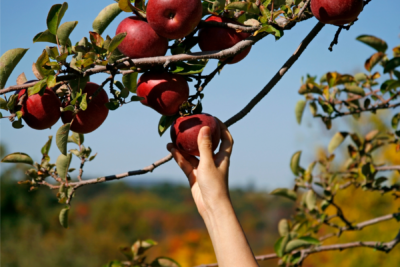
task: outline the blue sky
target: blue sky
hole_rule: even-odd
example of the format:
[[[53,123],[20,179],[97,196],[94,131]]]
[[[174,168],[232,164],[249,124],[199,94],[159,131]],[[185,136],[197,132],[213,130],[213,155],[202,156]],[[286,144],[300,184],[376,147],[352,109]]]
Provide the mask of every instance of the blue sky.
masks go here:
[[[312,119],[307,109],[301,126],[297,125],[294,114],[294,107],[297,101],[302,98],[297,92],[301,77],[308,73],[319,76],[328,71],[353,74],[362,70],[364,62],[374,51],[370,48],[356,41],[356,37],[362,34],[371,34],[386,40],[391,48],[399,44],[400,22],[397,15],[400,8],[400,0],[372,0],[359,17],[359,21],[348,31],[342,31],[338,44],[331,53],[327,49],[336,31],[336,27],[327,25],[315,39],[301,57],[265,99],[242,120],[230,128],[235,141],[230,170],[230,182],[232,186],[246,186],[253,184],[256,189],[272,189],[278,187],[291,186],[294,178],[289,169],[289,159],[296,150],[304,150],[303,165],[307,165],[312,160],[316,147],[321,146],[325,147],[336,130],[346,130],[349,126],[336,120],[332,131],[326,131],[320,122]],[[96,160],[86,164],[84,178],[115,174],[142,168],[161,158],[167,154],[165,147],[170,140],[169,133],[160,138],[157,132],[157,126],[160,114],[138,103],[131,103],[115,111],[111,111],[106,121],[97,131],[86,135],[85,143],[98,153]],[[295,50],[301,41],[318,21],[313,18],[299,24],[290,31],[286,31],[284,37],[277,42],[270,36],[257,43],[246,58],[238,64],[226,66],[221,73],[206,87],[202,110],[225,121],[244,107],[264,86]],[[42,43],[33,44],[32,39],[37,33],[46,29],[46,19],[48,11],[55,1],[45,0],[29,1],[0,1],[0,55],[12,48],[30,48],[10,77],[6,86],[13,85],[18,75],[24,71],[28,79],[34,79],[31,67],[46,44]],[[36,161],[40,160],[40,150],[49,135],[54,135],[61,124],[61,119],[52,129],[40,131],[34,130],[26,126],[21,130],[14,129],[6,119],[1,119],[0,124],[1,142],[5,144],[9,152],[26,152]],[[64,17],[63,22],[77,20],[79,23],[70,37],[74,44],[84,36],[89,37],[93,20],[102,9],[114,1],[108,0],[70,1],[69,8]],[[164,180],[186,183],[186,179],[175,163],[171,162],[160,167],[150,174],[127,178],[126,181],[155,181]],[[103,35],[114,36],[118,23],[130,14],[122,12],[108,28]],[[59,154],[54,142],[50,155],[54,162]],[[218,61],[212,61],[203,73],[207,74],[214,69]],[[107,76],[97,75],[90,78],[94,82],[101,83]],[[75,157],[71,167],[78,167],[78,161]],[[68,149],[75,148],[70,144]],[[0,168],[7,167],[3,163]],[[190,91],[194,92],[193,84]]]

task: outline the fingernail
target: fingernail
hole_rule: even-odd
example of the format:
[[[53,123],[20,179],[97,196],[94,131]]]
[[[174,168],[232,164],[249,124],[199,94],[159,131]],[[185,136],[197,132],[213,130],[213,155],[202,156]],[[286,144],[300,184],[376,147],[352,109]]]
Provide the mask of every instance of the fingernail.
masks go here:
[[[205,128],[204,126],[201,130],[201,138],[206,139],[210,138],[210,128],[205,126]]]

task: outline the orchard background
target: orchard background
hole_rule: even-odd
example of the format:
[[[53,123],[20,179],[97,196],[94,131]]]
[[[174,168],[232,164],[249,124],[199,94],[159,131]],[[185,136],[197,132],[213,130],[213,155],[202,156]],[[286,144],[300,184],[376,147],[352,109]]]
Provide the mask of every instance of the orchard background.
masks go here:
[[[167,163],[148,175],[126,178],[123,184],[99,185],[82,189],[75,200],[70,219],[71,227],[65,231],[59,227],[57,217],[60,206],[50,192],[27,193],[25,188],[17,187],[11,178],[22,180],[15,168],[2,164],[2,263],[6,266],[50,266],[87,266],[98,265],[118,256],[118,245],[128,245],[138,239],[153,238],[161,243],[153,255],[164,254],[187,266],[215,261],[209,240],[192,203],[184,176],[175,164]],[[338,44],[331,53],[327,49],[338,27],[327,25],[317,36],[287,74],[261,103],[241,121],[229,128],[235,140],[235,152],[232,157],[230,175],[234,203],[256,255],[273,252],[273,245],[277,238],[277,222],[282,218],[289,218],[293,208],[293,202],[267,196],[265,190],[293,186],[293,175],[287,165],[294,151],[303,150],[302,160],[309,162],[313,160],[318,149],[326,149],[328,142],[337,131],[358,131],[351,118],[334,120],[332,129],[328,131],[320,120],[312,119],[307,109],[301,127],[297,125],[293,109],[300,97],[297,93],[301,77],[308,73],[319,76],[329,71],[354,74],[363,70],[363,62],[375,51],[354,39],[363,34],[374,35],[386,41],[390,49],[399,44],[399,26],[395,20],[400,3],[393,1],[371,1],[349,31],[342,31]],[[160,115],[138,103],[132,103],[110,112],[108,118],[98,130],[85,136],[85,143],[98,153],[97,159],[85,165],[84,178],[92,178],[141,168],[166,154],[165,143],[170,142],[169,133],[160,138],[157,132],[157,125]],[[237,112],[269,81],[315,24],[317,20],[313,18],[297,24],[278,41],[269,36],[256,44],[246,58],[238,64],[226,66],[205,89],[205,97],[202,102],[204,111],[224,121]],[[44,47],[42,43],[32,44],[32,39],[37,33],[46,29],[46,16],[53,1],[23,2],[3,2],[1,4],[1,53],[16,47],[30,48],[9,78],[7,85],[12,85],[20,73],[24,72],[29,80],[34,78],[30,68]],[[40,161],[40,150],[49,135],[54,135],[62,124],[60,120],[51,130],[37,131],[26,126],[22,129],[13,129],[7,120],[1,119],[1,139],[7,153],[22,151],[32,156],[35,161]],[[364,249],[342,252],[338,258],[335,251],[311,257],[304,262],[308,267],[328,263],[352,266],[356,262],[363,266],[394,265],[398,260],[398,247],[389,255]],[[72,1],[62,21],[79,20],[78,24],[70,37],[73,43],[88,35],[93,19],[110,1],[82,2]],[[342,199],[343,203],[354,202],[353,210],[347,210],[358,220],[372,218],[376,209],[381,214],[393,212],[394,198],[386,195],[380,202],[369,202],[350,191]],[[369,229],[371,235],[361,234],[352,238],[364,237],[368,240],[381,239],[390,240],[399,227],[395,221],[390,224]],[[383,111],[361,122],[367,132],[371,127],[371,122],[378,121],[376,127],[384,128],[392,118],[391,111]],[[129,14],[121,13],[102,35],[114,36],[117,24]],[[108,76],[100,74],[91,77],[91,81],[99,84]],[[204,71],[209,74],[216,66],[217,61],[212,59]],[[54,144],[49,156],[55,160],[59,153]],[[134,211],[139,221],[133,225],[129,213]],[[357,216],[363,209],[371,211],[366,215]],[[167,182],[173,185],[151,185],[157,182]],[[71,167],[80,163],[74,156]],[[195,90],[191,83],[191,94]]]

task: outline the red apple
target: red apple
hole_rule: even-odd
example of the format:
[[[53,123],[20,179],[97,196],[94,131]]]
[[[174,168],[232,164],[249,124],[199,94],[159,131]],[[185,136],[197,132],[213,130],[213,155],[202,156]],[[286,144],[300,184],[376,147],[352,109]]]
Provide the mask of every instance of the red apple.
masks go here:
[[[60,106],[61,108],[61,102],[57,95],[50,89],[46,88],[44,93],[41,97],[38,93],[30,96],[26,96],[22,104],[21,113],[22,111],[22,117],[28,126],[34,129],[41,130],[49,128],[55,124],[59,119],[61,115]],[[18,94],[18,102],[21,96],[25,93],[26,89],[21,89]],[[29,81],[28,83],[33,81]]]
[[[73,111],[68,111],[62,112],[61,117],[64,124],[72,121],[70,129],[75,132],[84,134],[89,133],[95,130],[104,122],[108,115],[109,109],[104,105],[109,102],[107,94],[103,88],[89,103],[89,98],[98,89],[99,85],[91,82],[87,82],[82,94],[87,93],[87,99],[88,103],[86,111],[80,110],[73,118]],[[69,99],[63,103],[64,107],[70,105],[70,99]]]
[[[363,0],[311,0],[311,8],[312,12],[317,19],[321,22],[327,24],[331,24],[339,26],[350,23],[357,19],[358,16],[363,9]]]
[[[148,22],[155,32],[164,37],[171,39],[179,39],[184,37],[191,33],[200,22],[202,15],[202,4],[200,0],[149,0],[146,11],[147,18]]]
[[[163,115],[170,116],[178,113],[180,106],[188,99],[189,93],[189,87],[185,78],[180,75],[171,73],[164,71],[150,71],[143,74],[138,80],[137,95],[144,98],[141,103],[152,108]]]
[[[118,47],[119,51],[131,59],[149,57],[163,56],[166,54],[168,47],[168,40],[164,37],[160,36],[151,28],[149,24],[142,20],[134,16],[123,19],[117,28],[116,33],[117,34],[125,32],[128,34]]]
[[[197,142],[198,136],[200,129],[204,126],[209,126],[211,131],[212,147],[213,152],[217,148],[220,140],[220,126],[217,120],[212,116],[208,114],[202,113],[204,114],[199,114],[182,117],[179,118],[172,124],[170,134],[171,132],[171,139],[176,148],[189,154],[195,156],[200,156]]]
[[[238,33],[236,30],[232,29],[216,27],[203,27],[199,32],[199,46],[202,51],[214,51],[227,49],[233,46],[237,43],[249,37],[251,34],[243,32]],[[245,58],[250,51],[251,47],[248,47],[234,57],[228,64],[233,64],[238,62]],[[216,16],[211,16],[205,20],[210,21],[230,23],[241,25],[241,24],[237,22],[227,18]]]

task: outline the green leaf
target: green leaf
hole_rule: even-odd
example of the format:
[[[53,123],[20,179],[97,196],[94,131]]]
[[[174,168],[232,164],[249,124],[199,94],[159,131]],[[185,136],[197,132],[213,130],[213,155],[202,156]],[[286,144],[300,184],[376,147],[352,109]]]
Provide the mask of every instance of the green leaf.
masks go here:
[[[11,95],[8,101],[7,106],[8,110],[14,110],[15,105],[18,98],[18,95],[16,94],[12,95]]]
[[[355,39],[373,48],[379,52],[383,52],[383,53],[387,50],[388,46],[386,42],[381,39],[371,35],[360,35]]]
[[[273,35],[274,35],[276,40],[280,39],[283,35],[285,33],[281,30],[276,28],[271,25],[267,25],[263,27],[255,32],[255,35],[262,32],[267,32]]]
[[[160,119],[158,126],[158,132],[161,137],[165,132],[179,116],[180,115],[167,116],[163,115]]]
[[[7,51],[0,57],[0,89],[3,89],[10,75],[16,66],[28,50],[28,49],[19,48],[15,48]]]
[[[173,68],[172,66],[171,72],[173,73],[177,73],[181,75],[185,75],[201,73],[204,69],[208,62],[208,60],[200,61],[199,59],[198,61],[180,62],[176,62],[172,64]]]
[[[44,89],[45,89],[47,84],[46,81],[47,80],[42,80],[38,82],[33,86],[28,88],[28,96],[31,96],[40,92],[43,91],[44,94]]]
[[[318,239],[308,236],[303,236],[305,237],[301,237],[297,239],[300,240],[308,242],[309,244],[316,245],[320,245],[320,241]]]
[[[382,59],[386,56],[385,54],[381,52],[376,52],[378,53],[373,54],[370,58],[366,60],[365,65],[365,69],[370,72],[376,64],[377,64],[382,61]]]
[[[54,87],[56,84],[56,76],[54,75],[49,75],[46,80],[47,86],[50,88]]]
[[[62,19],[65,13],[68,8],[68,3],[64,2],[62,5],[60,4],[53,5],[50,10],[47,17],[47,25],[49,32],[55,35],[56,33],[57,35],[57,30]]]
[[[306,105],[306,101],[304,100],[299,100],[296,105],[295,110],[296,119],[299,125],[300,123],[301,125],[301,122],[304,110]]]
[[[290,167],[294,175],[299,175],[299,174],[301,167],[300,168],[299,163],[301,155],[301,151],[296,151],[298,152],[294,153],[291,159],[290,163]]]
[[[0,109],[8,110],[7,103],[8,102],[4,99],[0,97]]]
[[[115,36],[111,41],[109,45],[108,50],[109,52],[113,52],[125,38],[127,34],[127,33],[123,32],[125,33],[120,33]]]
[[[22,125],[22,120],[17,120],[13,122],[12,125],[13,128],[19,129],[24,127],[24,125]]]
[[[399,66],[400,66],[400,57],[395,57],[390,60],[385,64],[384,73],[387,73],[393,70]]]
[[[82,95],[81,101],[79,107],[80,105],[80,109],[84,110],[83,111],[87,109],[88,104],[87,103],[87,98],[86,100],[87,96],[87,93],[86,93]]]
[[[283,237],[289,234],[290,231],[289,226],[288,220],[284,219],[281,219],[278,224],[278,231],[281,237]]]
[[[287,235],[283,237],[281,237],[279,238],[274,245],[274,249],[278,257],[282,257],[284,255],[285,249],[286,246],[291,236]]]
[[[66,180],[68,171],[72,159],[72,155],[73,154],[69,153],[66,155],[60,154],[58,158],[57,157],[56,165],[58,176],[64,180]]]
[[[48,155],[49,151],[51,147],[51,144],[53,136],[49,136],[49,138],[45,145],[42,147],[41,152],[43,156]]]
[[[345,139],[349,133],[347,132],[337,132],[333,137],[330,142],[328,146],[328,149],[329,153],[333,153],[333,152]]]
[[[119,7],[119,3],[115,3],[109,5],[102,10],[97,16],[93,22],[92,26],[94,31],[100,34],[100,36],[109,25],[122,11]]]
[[[363,73],[358,73],[354,75],[354,79],[358,82],[361,82],[366,81],[367,77],[367,75]]]
[[[146,99],[144,97],[140,97],[136,95],[134,95],[131,97],[131,101],[140,101]]]
[[[36,35],[35,36],[33,39],[33,43],[40,42],[47,42],[55,44],[57,44],[56,36],[47,30],[43,31],[45,32],[41,32]]]
[[[62,154],[65,155],[67,155],[67,147],[68,135],[70,128],[70,123],[66,123],[59,128],[56,134],[56,142],[57,146]]]
[[[136,93],[137,85],[137,79],[138,73],[136,72],[134,72],[123,76],[122,79],[123,85],[127,88],[128,88],[130,92],[135,93]]]
[[[310,190],[306,192],[305,201],[307,207],[310,211],[314,210],[316,207],[317,196],[316,195],[314,191]]]
[[[257,15],[261,12],[260,11],[258,7],[255,3],[247,2],[233,2],[224,7],[227,10],[239,10],[247,12],[249,14]]]
[[[274,190],[269,194],[273,195],[285,197],[295,201],[297,198],[297,193],[292,190],[290,190],[286,188],[278,188]]]
[[[356,85],[352,84],[345,84],[345,88],[344,91],[350,93],[358,95],[365,96],[365,90],[360,87]]]
[[[46,64],[46,63],[50,62],[49,56],[48,55],[45,49],[42,52],[42,53],[37,60],[35,64],[35,66],[37,70],[43,78],[44,78],[50,75],[54,75],[55,74],[53,70],[44,68],[44,67]]]
[[[68,206],[66,207],[60,211],[59,217],[59,221],[62,227],[63,226],[64,228],[68,228],[68,217],[69,209],[70,209]]]
[[[391,121],[391,125],[394,130],[397,130],[398,126],[400,122],[400,113],[396,113],[398,114],[394,115]]]
[[[327,209],[330,204],[327,200],[323,200],[321,203],[321,210],[324,211]]]
[[[34,162],[30,156],[24,153],[18,152],[14,153],[13,153],[6,156],[1,160],[1,162],[6,163],[23,163],[33,165]]]
[[[311,245],[313,245],[308,242],[304,240],[298,239],[293,240],[289,241],[285,249],[285,252],[288,253],[292,252],[293,251],[302,247]]]
[[[60,45],[65,46],[68,42],[69,36],[74,29],[78,23],[78,21],[72,21],[70,22],[66,22],[61,25],[58,29],[57,31],[57,35]]]
[[[95,155],[91,156],[88,160],[90,161],[94,160],[97,155],[97,152]]]
[[[84,135],[82,134],[73,132],[71,136],[68,137],[68,142],[72,142],[78,145],[82,145],[84,142]]]
[[[151,267],[180,267],[180,266],[177,262],[170,258],[164,257],[158,257],[151,263]]]
[[[108,103],[105,104],[106,107],[110,110],[115,110],[119,108],[119,101],[116,99],[110,99]]]

